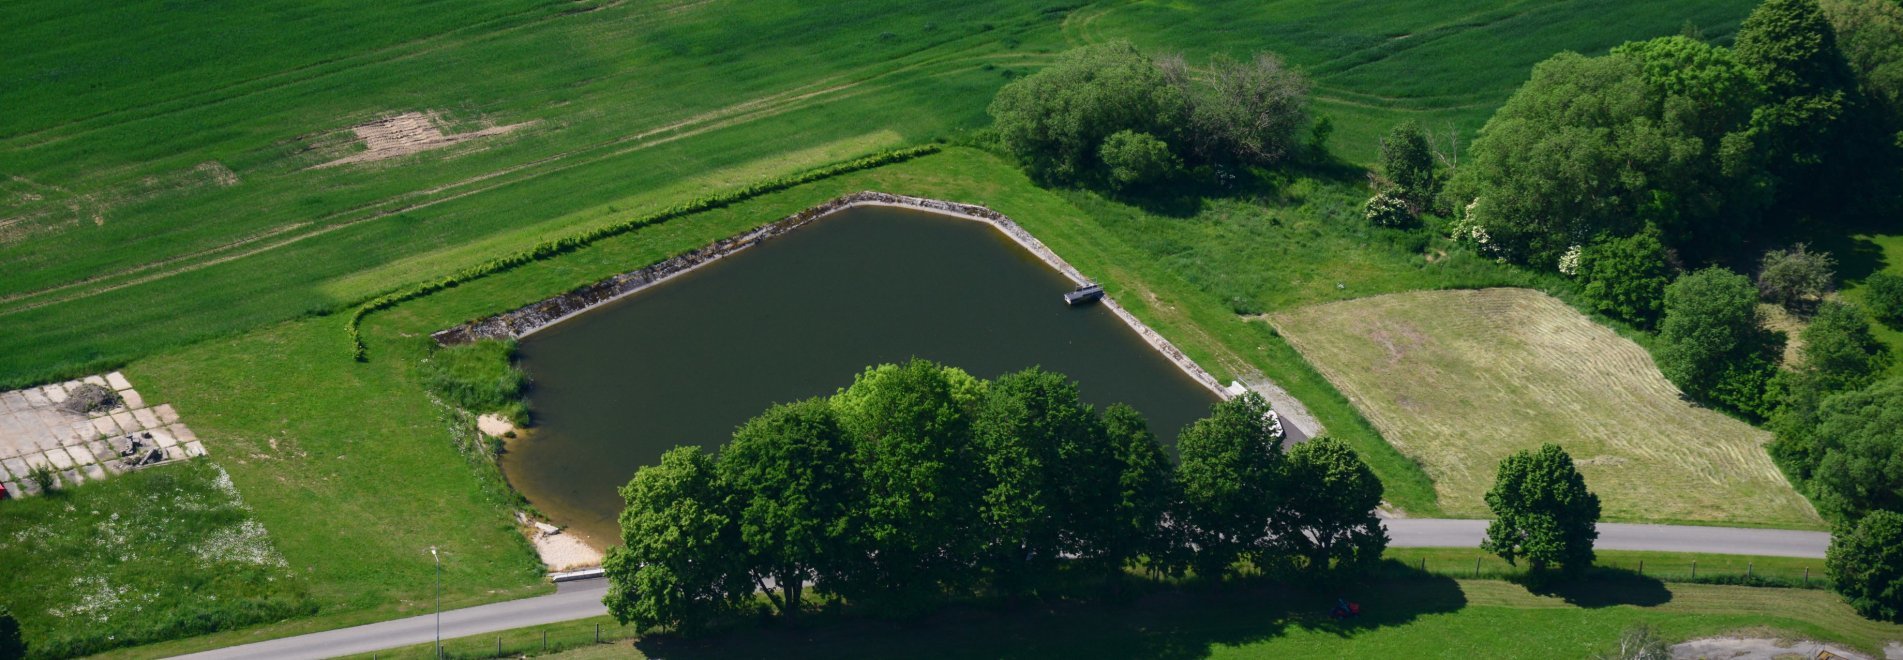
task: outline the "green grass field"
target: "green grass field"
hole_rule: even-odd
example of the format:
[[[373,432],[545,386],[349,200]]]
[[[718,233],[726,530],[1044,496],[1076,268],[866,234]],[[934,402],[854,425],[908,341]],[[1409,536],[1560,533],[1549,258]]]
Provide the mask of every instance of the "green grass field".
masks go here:
[[[1719,413],[1690,404],[1660,373],[1645,350],[1545,294],[1527,288],[1395,294],[1306,307],[1271,315],[1269,321],[1367,415],[1390,443],[1422,465],[1433,480],[1443,509],[1456,516],[1487,517],[1483,496],[1494,480],[1496,464],[1510,453],[1552,441],[1569,450],[1610,520],[1817,527],[1822,524],[1806,501],[1792,489],[1762,448],[1770,434]]]
[[[152,0],[76,11],[59,2],[10,7],[10,38],[0,45],[0,86],[11,101],[0,131],[0,316],[12,331],[0,338],[0,383],[30,382],[347,304],[551,235],[684,199],[710,187],[980,127],[991,92],[1068,45],[1117,37],[1193,55],[1273,49],[1315,74],[1326,112],[1337,117],[1336,151],[1355,161],[1371,156],[1375,136],[1402,118],[1420,116],[1470,133],[1538,60],[1563,49],[1597,51],[1621,41],[1673,33],[1689,21],[1722,38],[1751,6],[1743,1],[1650,4],[1523,2],[1504,7],[1418,2],[1404,9],[1303,2],[1264,8],[1248,3],[1041,5],[1010,3],[830,3],[822,9],[787,1],[637,3],[492,0],[455,9],[358,3],[317,12],[289,2],[193,10]],[[454,130],[537,122],[510,134],[370,165],[308,169],[352,150],[347,127],[400,112],[439,112]]]
[[[1601,51],[1621,41],[1676,33],[1689,22],[1723,42],[1754,3],[1749,1],[1436,3],[1216,2],[1007,3],[841,2],[482,0],[445,7],[349,1],[320,10],[292,1],[204,7],[155,0],[81,7],[38,0],[6,8],[0,67],[0,311],[0,387],[122,366],[153,396],[173,403],[204,439],[288,564],[315,616],[138,649],[134,655],[176,653],[420,612],[433,582],[427,547],[444,548],[448,607],[546,592],[533,556],[508,518],[519,503],[474,443],[467,418],[433,401],[423,385],[424,332],[513,307],[693,248],[846,192],[873,189],[988,204],[1022,223],[1220,378],[1261,372],[1286,388],[1375,467],[1393,503],[1417,515],[1443,514],[1445,494],[1278,334],[1241,316],[1389,292],[1487,286],[1541,286],[1540,280],[1409,233],[1367,229],[1357,216],[1366,188],[1355,172],[1294,172],[1228,198],[1157,207],[1087,192],[1040,190],[1004,160],[967,148],[807,185],[639,231],[380,312],[365,325],[372,361],[349,363],[340,309],[510,252],[715,192],[888,148],[981,129],[992,92],[1070,46],[1120,38],[1192,58],[1273,49],[1315,77],[1318,110],[1334,118],[1333,152],[1347,163],[1371,160],[1377,135],[1407,117],[1468,138],[1536,62],[1559,50]],[[349,127],[407,112],[435,113],[446,133],[519,125],[513,132],[374,163],[312,169],[361,150]],[[82,488],[72,503],[108,500]]]

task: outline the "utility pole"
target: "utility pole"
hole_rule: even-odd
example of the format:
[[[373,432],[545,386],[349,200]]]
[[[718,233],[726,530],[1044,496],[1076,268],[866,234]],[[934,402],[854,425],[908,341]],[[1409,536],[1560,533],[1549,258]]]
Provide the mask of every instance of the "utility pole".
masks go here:
[[[435,546],[431,546],[430,551],[435,562],[436,572],[436,600],[435,633],[436,656],[439,660],[443,659],[443,652],[441,638],[441,569],[440,556]]]

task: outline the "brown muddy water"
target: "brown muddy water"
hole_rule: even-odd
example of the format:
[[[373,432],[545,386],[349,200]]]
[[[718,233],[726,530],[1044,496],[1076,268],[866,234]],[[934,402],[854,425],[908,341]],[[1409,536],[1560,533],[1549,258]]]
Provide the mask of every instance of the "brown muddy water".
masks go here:
[[[1099,407],[1120,401],[1138,408],[1166,443],[1217,400],[1102,306],[1067,307],[1060,298],[1074,284],[987,224],[907,209],[862,206],[836,213],[806,227],[534,333],[520,341],[521,363],[534,381],[529,398],[535,430],[510,445],[501,462],[510,482],[550,519],[598,545],[618,543],[619,487],[670,448],[689,443],[715,450],[742,423],[772,403],[832,394],[868,365],[923,356],[989,378],[1037,364],[1078,380],[1084,398]]]

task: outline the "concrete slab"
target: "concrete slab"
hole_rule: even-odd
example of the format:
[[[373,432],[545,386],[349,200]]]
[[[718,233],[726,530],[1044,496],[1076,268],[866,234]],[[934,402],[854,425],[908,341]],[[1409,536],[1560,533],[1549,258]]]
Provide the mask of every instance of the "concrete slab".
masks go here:
[[[84,483],[84,479],[77,470],[66,470],[60,473],[60,488],[70,488]]]
[[[185,454],[189,457],[197,457],[206,455],[207,453],[202,443],[198,441],[194,441],[184,445]]]
[[[55,467],[61,470],[67,470],[73,468],[76,464],[70,454],[62,449],[55,449],[47,451],[43,454],[50,463]]]
[[[162,404],[153,408],[154,413],[162,424],[167,425],[174,424],[179,422],[179,416],[170,404]]]
[[[109,476],[105,469],[100,464],[92,464],[82,467],[82,472],[88,480],[95,481],[103,480]]]
[[[52,402],[38,388],[21,391],[22,395],[27,403],[34,408],[42,408],[51,406]]]
[[[86,465],[95,464],[99,461],[96,456],[90,449],[83,445],[73,445],[65,448],[66,452],[72,456],[76,465]]]
[[[131,389],[127,389],[119,392],[125,406],[129,409],[135,410],[146,407],[145,403],[142,397],[136,390]]]
[[[25,411],[30,407],[27,402],[23,393],[16,391],[9,391],[4,393],[0,393],[0,407],[4,407],[7,411]]]
[[[85,443],[85,445],[95,456],[103,461],[116,455],[104,440],[92,440]]]
[[[179,440],[169,433],[162,431],[156,431],[152,433],[159,447],[169,448],[180,444]]]
[[[89,420],[85,421],[76,421],[71,424],[72,431],[75,435],[84,439],[95,439],[105,436],[98,429],[93,421]]]
[[[183,447],[175,445],[164,449],[165,456],[167,461],[176,460],[182,460],[188,458]]]
[[[61,384],[52,384],[41,387],[42,392],[52,403],[56,404],[63,403],[68,397],[68,393],[65,387]]]
[[[103,387],[111,387],[102,375],[89,375],[82,379],[84,383],[89,383]]]
[[[144,429],[157,429],[162,427],[163,425],[151,409],[145,408],[132,410],[132,415],[140,424]]]
[[[174,424],[167,427],[167,431],[180,442],[188,442],[198,440],[198,437],[189,428],[182,424]]]
[[[136,432],[144,428],[128,410],[112,413],[111,418],[121,430],[127,433]]]
[[[108,385],[115,390],[124,390],[131,389],[132,385],[126,379],[122,373],[116,371],[106,374],[104,377]]]
[[[0,462],[5,464],[6,471],[15,478],[20,479],[25,479],[30,469],[29,463],[23,457],[16,457],[14,458],[8,458]]]
[[[22,458],[27,464],[30,471],[41,467],[52,468],[53,464],[44,453],[37,453],[23,456]]]
[[[113,475],[123,474],[128,469],[123,462],[117,459],[112,459],[101,464],[107,473]]]
[[[93,419],[91,423],[98,434],[108,436],[121,434],[121,430],[111,417],[98,417]]]

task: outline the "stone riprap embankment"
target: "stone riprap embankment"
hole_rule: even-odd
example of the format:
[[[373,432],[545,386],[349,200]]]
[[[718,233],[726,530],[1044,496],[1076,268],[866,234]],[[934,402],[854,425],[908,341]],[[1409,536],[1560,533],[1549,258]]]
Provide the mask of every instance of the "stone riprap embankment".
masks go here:
[[[1006,215],[982,206],[869,191],[842,196],[750,231],[637,270],[615,276],[521,308],[434,333],[433,339],[448,346],[483,339],[513,339],[522,337],[594,307],[631,294],[698,267],[798,229],[815,220],[846,209],[863,206],[887,206],[916,209],[989,224],[1060,273],[1081,286],[1091,280]],[[1191,378],[1224,399],[1236,394],[1107,295],[1100,302]],[[1299,403],[1271,383],[1265,388],[1249,382],[1249,388],[1263,394],[1277,410],[1302,411],[1293,420],[1308,438],[1320,429]]]
[[[60,488],[142,467],[204,455],[205,447],[169,404],[151,406],[120,372],[27,389],[0,392],[0,479],[13,496],[36,495],[41,489],[31,473],[42,469],[52,471]],[[87,409],[70,404],[70,397],[109,393],[100,405]]]

